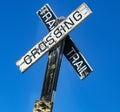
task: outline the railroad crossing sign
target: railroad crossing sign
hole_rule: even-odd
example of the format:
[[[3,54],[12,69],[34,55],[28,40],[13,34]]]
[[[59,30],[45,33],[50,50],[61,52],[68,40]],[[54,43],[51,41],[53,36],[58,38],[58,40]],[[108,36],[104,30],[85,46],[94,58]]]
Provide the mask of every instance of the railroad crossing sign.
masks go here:
[[[51,31],[39,42],[29,51],[18,61],[17,62],[16,64],[19,68],[21,72],[24,72],[31,66],[46,53],[56,45],[67,36],[68,32],[69,33],[84,20],[93,12],[89,9],[89,7],[84,3],[81,5],[74,11],[63,21]]]
[[[39,42],[29,51],[19,60],[16,63],[22,73],[24,72],[31,66],[46,53],[49,51],[48,61],[46,71],[45,76],[42,93],[41,95],[41,99],[36,101],[35,104],[35,106],[33,112],[52,112],[53,102],[54,95],[56,90],[57,83],[62,56],[63,52],[67,59],[71,64],[75,70],[78,74],[78,75],[82,80],[88,76],[93,70],[92,69],[82,54],[78,49],[70,38],[68,34],[77,26],[91,14],[92,12],[88,6],[84,3],[81,5],[74,11],[65,19],[63,17],[59,18],[56,17],[56,16],[48,4],[47,4],[37,11],[37,14],[41,19],[44,23],[50,32]]]
[[[65,41],[65,45],[64,50],[63,52],[66,58],[71,64],[75,70],[78,74],[78,76],[81,78],[79,79],[84,79],[86,77],[93,71],[89,64],[88,64],[86,60],[82,54],[78,49],[70,38],[69,35],[67,35]],[[41,9],[37,11],[37,14],[46,26],[49,31],[53,30],[54,29],[56,25],[55,26],[55,22],[57,18],[55,14],[52,10],[48,4],[46,4],[46,5],[41,8]]]

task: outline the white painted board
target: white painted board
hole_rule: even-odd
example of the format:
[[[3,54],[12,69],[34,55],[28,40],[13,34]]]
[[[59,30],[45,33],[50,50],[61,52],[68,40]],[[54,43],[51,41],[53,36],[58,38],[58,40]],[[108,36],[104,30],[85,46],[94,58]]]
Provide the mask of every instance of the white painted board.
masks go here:
[[[69,33],[84,20],[89,16],[92,12],[88,6],[84,3],[81,5],[74,11],[62,22],[55,28],[49,33],[39,42],[30,50],[19,60],[16,63],[16,64],[19,68],[21,72],[24,72],[31,66],[47,52],[51,49],[56,45]]]

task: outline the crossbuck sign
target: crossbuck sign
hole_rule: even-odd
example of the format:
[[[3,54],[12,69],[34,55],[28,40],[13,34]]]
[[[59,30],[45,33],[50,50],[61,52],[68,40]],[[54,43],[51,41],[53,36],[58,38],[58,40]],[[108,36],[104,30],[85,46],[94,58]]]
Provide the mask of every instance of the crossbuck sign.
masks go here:
[[[24,72],[31,66],[46,53],[57,45],[77,26],[89,16],[92,12],[88,6],[84,3],[81,5],[74,11],[64,20],[51,31],[39,42],[30,50],[19,60],[16,63],[16,64],[19,68],[22,73]],[[49,21],[47,24],[51,27],[54,22],[54,19],[53,21]],[[73,56],[71,56],[72,52],[76,52],[74,51],[76,50],[72,48],[71,50],[72,51],[67,54],[71,57]],[[75,55],[78,56],[78,54]],[[47,17],[46,20],[47,22]],[[44,16],[46,16],[45,14]]]
[[[52,48],[52,53],[50,49],[49,53],[49,57],[51,55],[53,55],[57,53],[58,55],[56,61],[55,59],[56,65],[56,67],[57,73],[53,73],[56,74],[60,73],[59,72],[60,66],[58,66],[62,63],[60,62],[61,58],[59,58],[59,56],[62,57],[62,54],[64,54],[66,58],[70,63],[74,69],[77,73],[78,77],[83,80],[84,79],[93,71],[91,67],[88,63],[85,58],[76,46],[69,35],[67,35],[64,40],[60,42],[60,46],[56,48],[56,46],[54,50]],[[43,22],[49,31],[53,30],[60,21],[64,20],[64,17],[59,17],[59,19],[48,4],[45,4],[42,8],[37,11],[37,14],[38,16]],[[46,69],[46,72],[47,74],[49,70]],[[50,61],[48,58],[48,62]],[[65,43],[64,41],[65,39]],[[63,48],[63,52],[62,51]],[[57,61],[58,60],[60,61]],[[58,63],[60,64],[57,64]]]

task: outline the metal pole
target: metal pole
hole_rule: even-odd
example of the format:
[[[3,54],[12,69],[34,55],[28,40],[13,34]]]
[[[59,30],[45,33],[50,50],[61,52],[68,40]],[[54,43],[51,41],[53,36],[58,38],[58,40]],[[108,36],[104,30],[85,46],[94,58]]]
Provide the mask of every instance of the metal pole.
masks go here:
[[[65,41],[64,40],[57,46],[55,47],[57,48],[52,49],[49,53],[47,67],[46,66],[46,71],[44,80],[43,87],[40,100],[37,100],[35,103],[34,109],[33,112],[52,112],[53,103],[54,101],[54,97],[56,90],[59,74],[60,67],[63,53]],[[64,19],[62,18],[56,20],[56,25],[57,25]]]

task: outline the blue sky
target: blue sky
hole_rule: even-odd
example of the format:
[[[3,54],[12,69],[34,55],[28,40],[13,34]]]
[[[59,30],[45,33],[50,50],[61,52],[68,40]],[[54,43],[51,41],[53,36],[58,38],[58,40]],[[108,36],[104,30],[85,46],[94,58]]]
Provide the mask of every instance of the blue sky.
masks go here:
[[[86,2],[91,9],[92,9],[93,13],[90,17],[74,30],[69,34],[76,45],[86,58],[94,70],[94,72],[84,80],[82,81],[78,78],[77,74],[69,63],[63,55],[57,90],[53,112],[120,112],[120,72],[119,74],[120,67],[119,62],[120,64],[120,27],[120,4],[119,0],[55,0],[22,0],[18,1],[14,0],[1,0],[0,3],[0,67],[0,107],[1,111],[8,112],[32,112],[34,104],[34,101],[40,99],[41,92],[45,71],[47,59],[47,54],[31,67],[28,71],[23,74],[21,74],[15,64],[17,60],[21,57],[29,50],[49,32],[46,28],[36,15],[36,11],[42,7],[46,2],[50,5],[58,17],[59,16],[64,16],[66,17],[82,3],[82,2]]]

